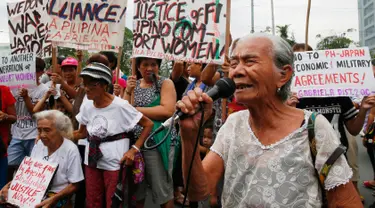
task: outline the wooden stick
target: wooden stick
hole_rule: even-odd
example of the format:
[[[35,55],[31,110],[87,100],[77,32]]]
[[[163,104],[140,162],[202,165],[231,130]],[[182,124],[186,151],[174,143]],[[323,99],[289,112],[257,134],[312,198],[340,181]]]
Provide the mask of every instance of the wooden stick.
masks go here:
[[[131,60],[132,66],[131,70],[132,68],[131,74],[132,76],[136,76],[136,58],[132,58]]]
[[[120,78],[119,78],[121,63],[123,50],[122,45],[120,48],[119,46],[119,51],[117,56],[117,60],[116,73],[116,84],[118,84]]]
[[[231,8],[231,0],[227,0],[226,17],[226,36],[225,51],[225,55],[228,56],[229,56],[230,38],[230,32]],[[225,121],[227,117],[227,99],[222,99],[222,114],[221,119],[222,117],[222,122],[226,122]],[[228,72],[224,72],[224,77],[228,77]]]
[[[83,51],[81,50],[77,50],[78,66],[77,65],[76,80],[76,86],[79,86],[81,84],[82,80],[80,76],[80,74],[82,70],[82,65],[83,55]]]
[[[305,38],[305,51],[309,50],[308,49],[308,42],[309,26],[310,13],[311,7],[311,0],[308,0],[308,5],[307,12],[306,23]]]
[[[52,73],[56,73],[57,71],[57,49],[56,47],[52,47],[52,67],[53,65],[52,69]]]

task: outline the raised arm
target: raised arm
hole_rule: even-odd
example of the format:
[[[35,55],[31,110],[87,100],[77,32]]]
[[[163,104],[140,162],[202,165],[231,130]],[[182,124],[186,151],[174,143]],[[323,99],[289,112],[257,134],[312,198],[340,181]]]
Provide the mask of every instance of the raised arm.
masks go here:
[[[171,77],[172,81],[177,82],[182,75],[183,74],[184,66],[184,62],[180,61],[176,61],[174,64],[173,69],[171,75]]]
[[[202,72],[201,77],[202,82],[207,85],[209,86],[213,86],[220,78],[220,74],[221,73],[217,72],[217,66],[214,64],[208,64]]]
[[[218,182],[224,173],[224,161],[219,155],[213,152],[209,153],[202,162],[200,158],[199,151],[196,151],[192,166],[189,185],[187,183],[187,179],[194,150],[197,136],[198,134],[198,126],[200,122],[201,113],[197,113],[196,115],[180,121],[181,130],[180,131],[182,139],[182,155],[183,177],[185,181],[185,185],[189,187],[188,194],[189,200],[194,201],[200,201],[206,199],[211,192],[216,188]],[[187,96],[184,97],[181,101],[177,103],[177,107],[185,113],[193,114],[196,113],[194,106],[198,104],[202,100],[205,104],[204,109],[204,117],[208,119],[212,111],[212,99],[205,94],[202,96],[202,92],[199,88],[194,91],[189,91]]]
[[[172,116],[175,110],[176,99],[176,93],[175,88],[173,83],[170,79],[166,79],[163,83],[161,89],[161,95],[160,93],[161,98],[160,105],[153,107],[137,107],[137,110],[152,120],[164,121],[165,120]]]

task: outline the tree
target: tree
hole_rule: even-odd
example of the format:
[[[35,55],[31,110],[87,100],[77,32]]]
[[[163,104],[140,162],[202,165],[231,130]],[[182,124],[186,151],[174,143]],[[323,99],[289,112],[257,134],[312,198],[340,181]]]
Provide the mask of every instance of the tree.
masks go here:
[[[354,43],[354,41],[346,37],[345,38],[345,33],[341,35],[335,35],[329,36],[322,38],[321,35],[317,35],[317,38],[320,38],[320,40],[317,45],[317,50],[335,49],[344,48],[348,48],[351,43]]]
[[[133,34],[131,30],[129,28],[125,27],[124,37],[123,46],[123,50],[121,62],[120,69],[123,73],[127,75],[131,75],[131,60],[133,45]]]
[[[292,46],[297,43],[295,41],[294,34],[292,33],[290,38],[289,36],[289,31],[290,25],[278,25],[277,28],[277,32],[279,33],[280,37],[284,39],[286,41]]]

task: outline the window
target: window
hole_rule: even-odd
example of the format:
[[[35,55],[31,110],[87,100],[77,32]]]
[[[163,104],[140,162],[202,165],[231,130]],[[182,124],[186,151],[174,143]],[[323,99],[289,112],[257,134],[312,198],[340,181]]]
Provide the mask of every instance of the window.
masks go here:
[[[372,38],[371,38],[365,41],[365,46],[370,46],[375,45],[375,37],[374,37]]]
[[[365,30],[365,37],[369,36],[375,33],[375,26],[372,26],[370,27]]]
[[[371,24],[373,24],[374,20],[374,14],[370,15],[369,17],[365,18],[365,19],[364,23],[365,27]]]
[[[374,11],[374,6],[372,2],[371,4],[369,4],[366,8],[365,6],[364,15],[367,16],[365,15],[369,14]]]

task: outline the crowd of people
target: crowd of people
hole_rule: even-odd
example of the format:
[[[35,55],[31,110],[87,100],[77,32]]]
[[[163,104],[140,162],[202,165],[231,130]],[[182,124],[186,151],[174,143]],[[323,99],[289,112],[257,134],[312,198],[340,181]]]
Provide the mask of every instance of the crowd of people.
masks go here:
[[[115,53],[105,52],[90,55],[83,70],[78,70],[83,54],[78,53],[77,58],[58,56],[58,67],[46,69],[44,59],[36,58],[36,86],[11,90],[6,86],[0,86],[0,204],[6,204],[13,175],[26,156],[60,164],[44,199],[37,207],[111,207],[118,181],[131,181],[132,185],[124,193],[131,193],[132,207],[145,207],[146,192],[150,195],[154,203],[166,208],[173,208],[175,203],[182,205],[187,194],[186,205],[197,208],[202,201],[209,201],[211,207],[320,207],[363,207],[358,189],[359,177],[357,135],[363,135],[373,124],[375,116],[375,94],[362,98],[340,97],[314,98],[298,98],[296,93],[291,92],[291,84],[294,73],[293,66],[294,52],[305,51],[305,44],[297,44],[293,48],[282,38],[265,34],[252,34],[234,41],[223,65],[192,63],[175,61],[169,78],[159,76],[162,59],[139,57],[135,59],[136,75],[116,77],[117,59]],[[176,108],[192,116],[173,126],[169,135],[165,132],[152,136],[152,142],[159,143],[167,134],[167,139],[155,149],[147,150],[143,147],[147,137],[174,113]],[[214,101],[205,94],[227,72],[236,85],[235,95],[227,99],[227,105],[223,107],[221,99]],[[375,188],[375,165],[373,141],[365,140],[365,145],[374,169],[374,179],[363,182],[366,187]],[[347,153],[337,156],[331,165],[327,162],[340,145],[347,147]],[[201,113],[195,111],[200,102],[204,103],[204,123],[201,133]],[[195,138],[200,135],[198,150],[194,156]],[[327,176],[321,174],[328,165],[330,170]],[[226,121],[222,115],[223,110],[230,113]],[[130,175],[123,173],[123,168],[132,170]]]

